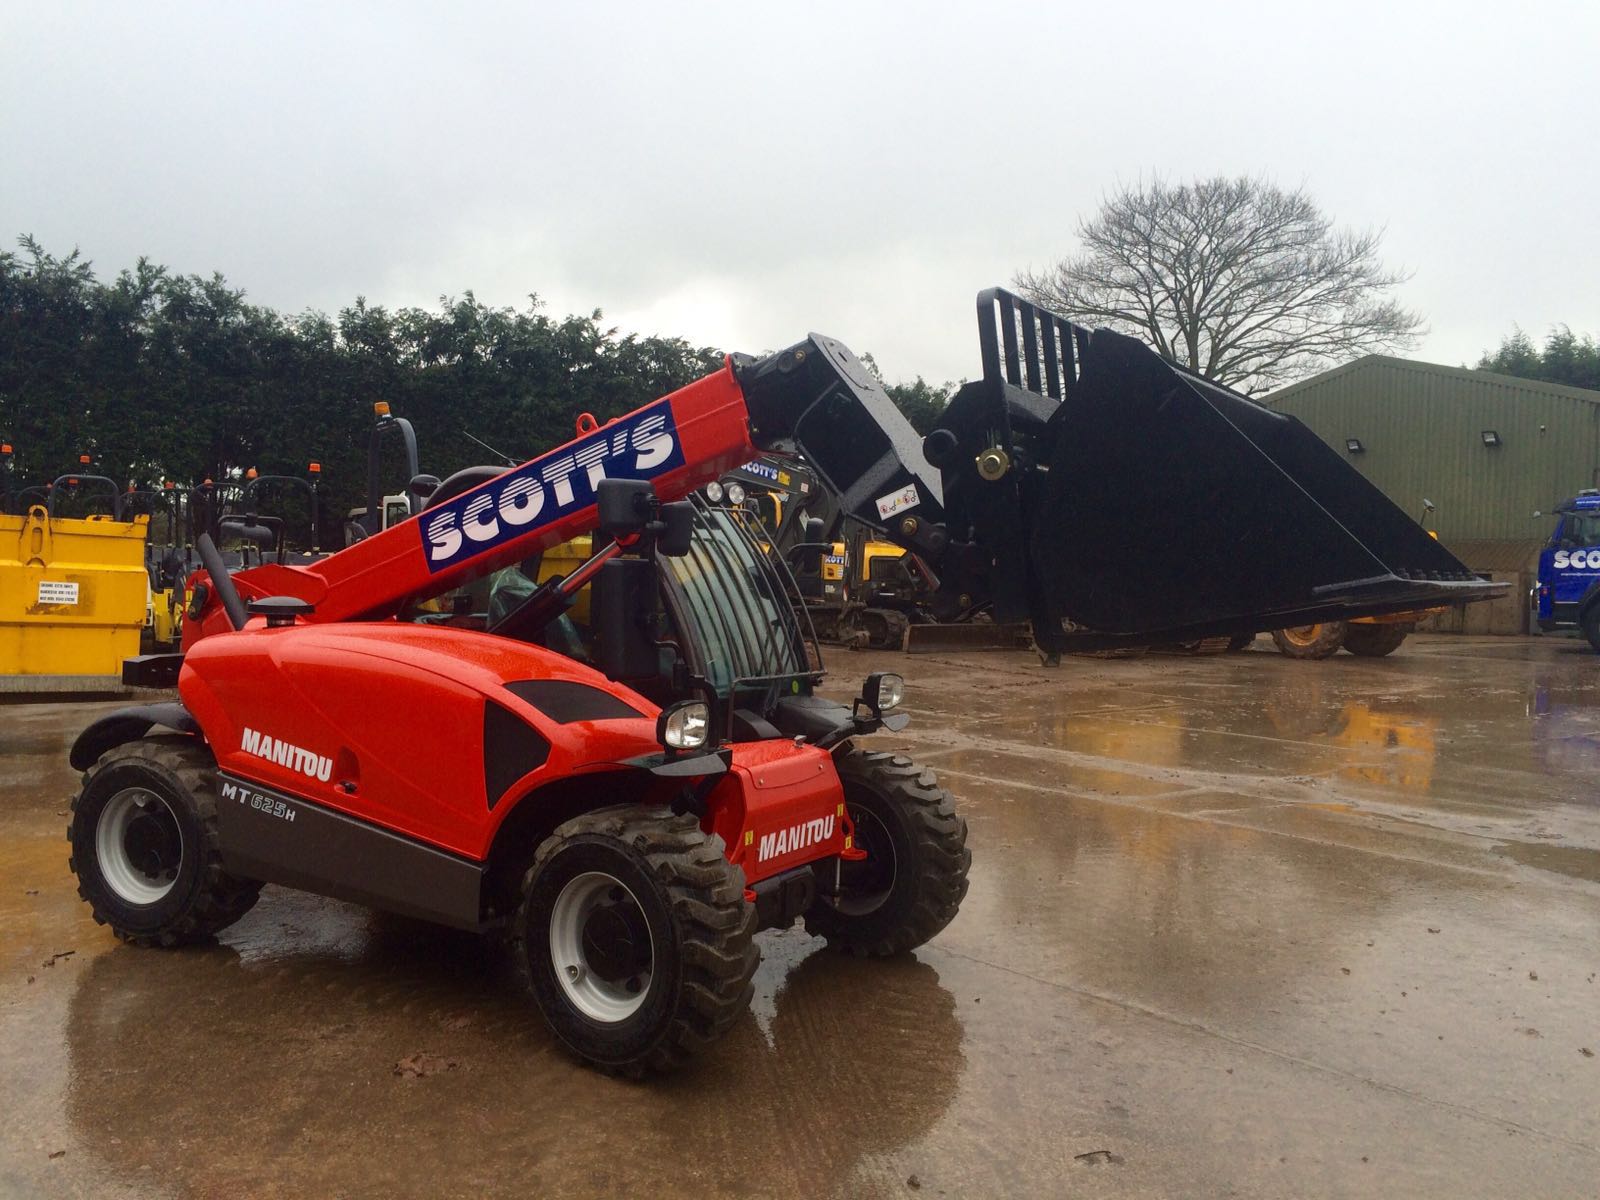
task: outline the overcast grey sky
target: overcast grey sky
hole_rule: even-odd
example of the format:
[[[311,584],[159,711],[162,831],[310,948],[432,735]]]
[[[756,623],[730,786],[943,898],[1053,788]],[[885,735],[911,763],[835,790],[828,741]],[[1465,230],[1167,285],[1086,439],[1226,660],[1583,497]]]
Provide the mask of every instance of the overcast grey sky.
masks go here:
[[[1600,334],[1600,3],[1172,4],[825,4],[74,4],[0,0],[0,239],[31,232],[57,253],[79,245],[105,278],[143,254],[182,272],[222,272],[254,300],[284,310],[337,309],[361,293],[377,304],[424,304],[471,287],[486,302],[516,304],[535,291],[558,313],[600,308],[621,327],[758,353],[821,330],[875,356],[891,379],[975,375],[974,292],[1072,250],[1074,222],[1120,181],[1247,173],[1306,188],[1345,225],[1386,227],[1385,260],[1416,272],[1401,297],[1426,315],[1431,330],[1417,357],[1469,363],[1516,323],[1538,336],[1557,321]]]

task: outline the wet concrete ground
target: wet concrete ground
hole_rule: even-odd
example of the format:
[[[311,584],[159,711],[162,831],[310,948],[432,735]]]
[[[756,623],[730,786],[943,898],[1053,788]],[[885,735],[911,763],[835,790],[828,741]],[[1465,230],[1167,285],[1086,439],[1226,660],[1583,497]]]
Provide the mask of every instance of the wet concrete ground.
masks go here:
[[[799,932],[765,934],[754,1012],[690,1073],[642,1086],[608,1079],[570,1063],[515,994],[503,962],[480,941],[276,888],[215,947],[171,953],[121,947],[91,922],[65,868],[66,745],[99,705],[0,707],[0,1196],[490,1196],[520,1194],[707,1196],[1600,1196],[1600,1012],[1600,662],[1576,641],[1416,638],[1390,660],[1295,663],[1265,652],[1210,659],[1075,660],[1048,672],[1025,654],[915,657],[833,654],[838,692],[876,666],[908,674],[913,727],[875,740],[934,766],[960,799],[971,826],[973,885],[960,918],[906,961],[858,964],[824,952]]]

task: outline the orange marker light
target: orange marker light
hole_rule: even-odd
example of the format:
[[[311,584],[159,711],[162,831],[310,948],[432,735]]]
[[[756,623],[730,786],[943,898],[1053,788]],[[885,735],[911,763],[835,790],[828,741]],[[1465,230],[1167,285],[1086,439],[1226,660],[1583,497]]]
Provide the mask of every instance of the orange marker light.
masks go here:
[[[252,467],[246,471],[246,478],[252,480],[258,478],[258,473],[256,468]]]
[[[388,402],[380,401],[374,403],[373,407],[375,415],[379,417],[385,417],[390,415],[390,406]]]
[[[82,464],[86,465],[91,463],[92,460],[90,455],[86,454],[80,454],[78,461]]]
[[[321,464],[318,462],[311,462],[308,467],[309,472],[313,474],[317,474],[321,472]]]
[[[14,451],[12,445],[8,443],[0,444],[0,454],[7,455],[12,455]]]
[[[173,481],[169,480],[164,481],[163,488],[169,490],[174,489],[175,485]]]

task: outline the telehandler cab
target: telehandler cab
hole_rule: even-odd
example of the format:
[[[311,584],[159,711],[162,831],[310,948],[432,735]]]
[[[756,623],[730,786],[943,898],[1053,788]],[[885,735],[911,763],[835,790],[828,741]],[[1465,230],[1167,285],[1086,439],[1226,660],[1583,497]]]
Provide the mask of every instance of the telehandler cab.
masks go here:
[[[1413,526],[1293,420],[1208,388],[1126,337],[1079,329],[999,291],[978,298],[986,377],[957,396],[941,426],[922,444],[872,376],[839,342],[818,335],[762,360],[733,355],[718,372],[605,425],[581,416],[576,440],[520,466],[413,479],[421,511],[316,562],[228,572],[205,536],[180,654],[129,660],[128,682],[178,687],[179,701],[124,709],[89,726],[70,754],[85,776],[70,822],[71,864],[95,917],[127,940],[168,946],[214,934],[246,913],[265,881],[299,886],[459,927],[502,932],[550,1029],[582,1059],[629,1075],[674,1067],[726,1030],[749,1003],[758,929],[794,922],[859,956],[902,954],[950,923],[967,889],[966,825],[930,771],[862,744],[868,734],[905,725],[899,676],[870,674],[850,708],[816,695],[821,665],[791,602],[793,583],[732,516],[692,493],[764,452],[801,453],[853,515],[919,555],[937,573],[936,600],[1027,616],[1047,649],[1073,619],[1130,640],[1209,635],[1475,595],[1481,585],[1431,540],[1406,541]],[[1176,489],[1219,523],[1154,561],[1127,532]],[[598,548],[587,561],[503,604],[477,583],[504,570],[537,580],[537,556],[587,533]],[[1071,569],[1082,552],[1108,556],[1116,613],[1108,618]],[[1255,551],[1279,522],[1301,540],[1268,570]],[[586,629],[567,613],[589,588]]]

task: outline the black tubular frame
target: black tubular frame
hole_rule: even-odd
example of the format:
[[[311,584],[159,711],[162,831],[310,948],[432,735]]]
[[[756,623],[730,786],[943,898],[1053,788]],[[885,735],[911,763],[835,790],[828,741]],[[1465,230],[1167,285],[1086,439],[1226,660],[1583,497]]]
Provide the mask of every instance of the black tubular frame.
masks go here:
[[[278,474],[256,476],[246,480],[240,498],[240,503],[247,514],[253,511],[264,489],[269,485],[284,490],[303,491],[308,501],[310,525],[310,551],[314,556],[320,552],[323,542],[321,523],[320,487],[318,479]],[[278,555],[281,562],[284,548],[284,538],[279,536]]]
[[[113,479],[102,475],[73,473],[58,476],[50,486],[46,505],[48,514],[52,519],[57,516],[56,505],[58,497],[72,491],[82,490],[80,494],[87,500],[102,491],[109,497],[111,506],[110,516],[115,520],[121,520],[123,511],[122,492]],[[83,486],[90,483],[107,485],[92,494]]]
[[[696,535],[686,560],[714,587],[719,579],[736,580],[752,566],[762,574],[761,584],[772,606],[772,614],[765,613],[763,600],[751,609],[747,587],[731,586],[698,595],[664,562],[665,599],[681,631],[687,632],[686,623],[701,625],[708,621],[728,652],[726,682],[702,677],[706,689],[723,707],[719,724],[726,738],[731,738],[739,694],[765,685],[770,700],[781,687],[799,680],[813,686],[823,678],[822,669],[811,665],[816,640],[808,618],[797,613],[791,598],[798,586],[751,535],[741,519],[696,495],[689,498],[696,508]],[[748,561],[742,562],[722,540],[724,536],[740,538]],[[703,673],[710,667],[702,647],[694,652]]]
[[[377,419],[369,434],[367,462],[367,500],[366,509],[359,521],[369,537],[383,530],[384,491],[380,478],[380,461],[384,439],[391,434],[398,435],[406,458],[406,478],[401,490],[407,495],[410,515],[415,517],[423,508],[422,500],[409,491],[410,482],[420,473],[417,439],[412,425],[407,418],[385,414]]]

